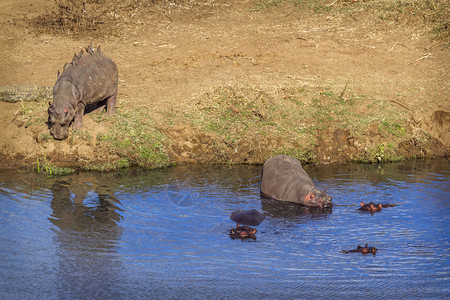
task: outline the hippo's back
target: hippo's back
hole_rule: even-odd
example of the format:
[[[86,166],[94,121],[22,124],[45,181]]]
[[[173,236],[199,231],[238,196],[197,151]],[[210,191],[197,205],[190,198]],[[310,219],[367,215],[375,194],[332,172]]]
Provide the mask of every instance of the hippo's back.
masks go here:
[[[82,97],[82,101],[88,104],[97,102],[109,97],[117,93],[118,85],[118,70],[116,64],[106,55],[100,52],[95,52],[93,53],[85,53],[67,66],[59,77],[57,81],[66,80],[74,84],[78,89]]]
[[[312,181],[302,167],[299,161],[291,157],[283,155],[279,155],[268,159],[265,163],[262,170],[261,195],[277,200],[293,202],[302,204],[302,197],[310,193],[314,186]]]

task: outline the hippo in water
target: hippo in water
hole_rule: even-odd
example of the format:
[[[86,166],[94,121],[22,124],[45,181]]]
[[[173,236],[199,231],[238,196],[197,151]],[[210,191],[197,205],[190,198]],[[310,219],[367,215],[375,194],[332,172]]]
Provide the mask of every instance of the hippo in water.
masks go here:
[[[381,203],[375,204],[374,202],[366,203],[362,202],[361,201],[359,210],[365,211],[369,211],[372,215],[374,212],[378,212],[382,210],[382,208],[394,207],[397,205],[393,204],[379,204]]]
[[[326,190],[322,191],[316,188],[314,184],[308,175],[303,169],[299,161],[291,157],[284,155],[280,155],[271,158],[266,161],[263,166],[262,172],[261,195],[265,197],[271,198],[276,200],[292,202],[311,207],[332,207],[332,197],[326,193]]]
[[[260,225],[263,220],[264,222],[265,216],[265,215],[260,213],[260,212],[255,209],[249,209],[251,210],[240,211],[236,211],[231,214],[230,219],[237,223],[237,227],[239,227],[239,224],[251,226],[256,226]]]
[[[345,253],[346,254],[354,252],[358,252],[363,254],[365,255],[369,253],[371,253],[375,256],[378,249],[375,247],[369,247],[367,243],[366,243],[364,247],[358,245],[356,249],[350,250],[342,250],[341,253]]]
[[[236,228],[231,228],[229,235],[232,239],[238,238],[242,239],[251,238],[256,239],[255,233],[256,235],[257,230],[249,226],[256,226],[260,225],[263,220],[264,222],[265,216],[255,209],[249,209],[251,210],[240,211],[236,211],[231,214],[230,219],[236,222]],[[241,223],[244,226],[240,226]]]

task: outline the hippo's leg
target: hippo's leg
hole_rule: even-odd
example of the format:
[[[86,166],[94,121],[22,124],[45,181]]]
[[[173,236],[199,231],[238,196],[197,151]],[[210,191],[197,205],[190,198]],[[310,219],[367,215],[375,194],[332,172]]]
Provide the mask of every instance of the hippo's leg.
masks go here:
[[[106,110],[107,108],[107,115],[114,115],[116,106],[116,104],[117,92],[107,99]]]
[[[74,120],[72,127],[75,130],[81,129],[83,125],[83,117],[85,109],[85,105],[83,103],[79,103],[76,110]]]

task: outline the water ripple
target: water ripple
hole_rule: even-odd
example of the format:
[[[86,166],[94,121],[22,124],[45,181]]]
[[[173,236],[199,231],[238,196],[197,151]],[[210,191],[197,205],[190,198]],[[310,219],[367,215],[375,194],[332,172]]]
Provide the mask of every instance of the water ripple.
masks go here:
[[[438,162],[420,161],[391,165],[356,165],[304,166],[319,187],[327,187],[336,205],[329,211],[318,211],[292,204],[263,199],[259,196],[260,166],[179,167],[160,170],[132,170],[113,173],[95,173],[77,174],[54,180],[28,175],[7,176],[0,172],[0,225],[1,279],[0,288],[6,298],[26,297],[68,298],[88,296],[94,298],[175,298],[275,298],[354,298],[363,296],[370,298],[449,298],[449,194],[448,171]],[[227,234],[235,224],[228,218],[233,210],[255,208],[266,214],[266,219],[258,228],[256,240],[231,240]],[[361,201],[399,204],[372,215],[357,209]],[[366,243],[379,249],[376,254],[340,253]]]

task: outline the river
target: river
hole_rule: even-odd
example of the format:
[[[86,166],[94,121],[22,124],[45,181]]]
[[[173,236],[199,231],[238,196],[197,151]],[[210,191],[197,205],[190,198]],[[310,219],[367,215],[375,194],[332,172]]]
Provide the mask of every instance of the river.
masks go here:
[[[262,198],[259,194],[261,166],[190,166],[153,170],[132,169],[106,173],[80,173],[57,178],[8,170],[0,171],[0,294],[2,299],[106,299],[140,299],[144,298],[185,299],[227,299],[358,298],[450,298],[450,232],[450,163],[443,158],[382,165],[346,164],[316,166],[308,165],[305,169],[319,188],[326,188],[334,203],[332,210],[322,211]],[[255,208],[268,216],[257,228],[256,239],[231,239],[227,232],[236,225],[228,218],[234,210]],[[361,201],[398,204],[373,214],[357,210]],[[377,254],[341,253],[367,243],[378,249]]]

